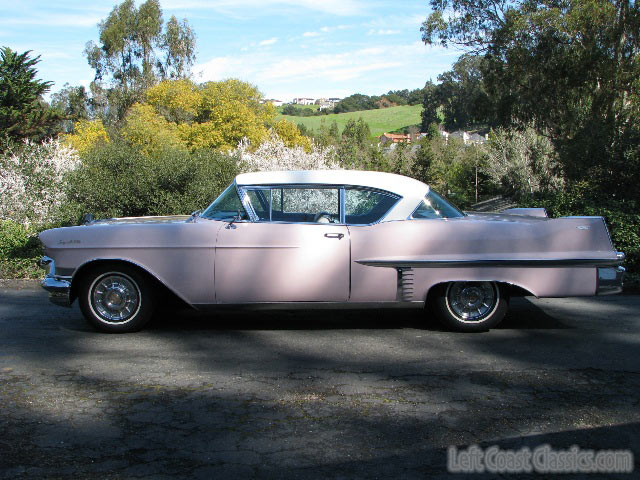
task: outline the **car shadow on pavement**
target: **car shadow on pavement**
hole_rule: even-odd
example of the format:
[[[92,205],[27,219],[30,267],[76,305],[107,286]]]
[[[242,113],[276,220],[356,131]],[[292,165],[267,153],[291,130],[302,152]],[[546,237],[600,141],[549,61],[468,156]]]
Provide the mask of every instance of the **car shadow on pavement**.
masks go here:
[[[216,330],[304,330],[387,329],[411,328],[431,331],[447,331],[439,322],[422,309],[335,309],[301,310],[271,309],[255,310],[222,308],[205,312],[175,307],[163,311],[155,315],[152,321],[146,329],[160,331]],[[516,298],[512,300],[509,312],[497,329],[567,329],[572,328],[550,315],[526,298]]]

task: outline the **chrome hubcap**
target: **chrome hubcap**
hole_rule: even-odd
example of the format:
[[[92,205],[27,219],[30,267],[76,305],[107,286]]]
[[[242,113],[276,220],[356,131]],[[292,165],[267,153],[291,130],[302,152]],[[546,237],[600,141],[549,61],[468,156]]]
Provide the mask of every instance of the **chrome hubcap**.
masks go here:
[[[97,314],[105,320],[111,323],[120,323],[125,322],[133,316],[138,311],[140,303],[140,295],[138,287],[130,278],[120,274],[107,274],[96,281],[93,286],[91,293],[92,306]]]
[[[448,286],[446,297],[447,299],[447,304],[452,314],[465,322],[475,322],[480,321],[492,313],[497,304],[498,298],[498,291],[492,282],[454,282]]]

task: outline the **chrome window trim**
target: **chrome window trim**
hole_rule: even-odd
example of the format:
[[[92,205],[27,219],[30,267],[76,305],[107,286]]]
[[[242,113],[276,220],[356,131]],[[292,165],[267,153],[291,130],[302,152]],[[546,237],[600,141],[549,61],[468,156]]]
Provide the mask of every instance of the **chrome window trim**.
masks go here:
[[[383,222],[389,214],[404,197],[385,190],[358,185],[311,184],[254,184],[248,185],[236,186],[238,190],[241,201],[250,218],[250,222],[257,223],[317,225],[317,222],[307,222],[275,221],[272,219],[273,207],[273,188],[292,189],[337,189],[339,196],[339,223],[332,223],[329,225],[370,226]],[[346,189],[366,191],[384,195],[396,200],[381,217],[374,222],[366,224],[352,223],[346,223]],[[250,190],[265,190],[269,188],[270,198],[269,220],[261,220],[255,211],[247,192]]]
[[[258,222],[259,218],[252,206],[246,189],[242,187],[236,185],[237,191],[242,205],[248,215],[251,222]]]

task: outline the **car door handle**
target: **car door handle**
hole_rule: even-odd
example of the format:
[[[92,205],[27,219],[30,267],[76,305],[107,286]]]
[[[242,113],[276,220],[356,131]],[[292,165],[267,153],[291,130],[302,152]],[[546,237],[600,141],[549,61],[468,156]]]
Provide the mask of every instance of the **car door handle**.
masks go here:
[[[340,233],[326,233],[323,235],[327,238],[333,238],[342,239],[344,236],[344,234]]]

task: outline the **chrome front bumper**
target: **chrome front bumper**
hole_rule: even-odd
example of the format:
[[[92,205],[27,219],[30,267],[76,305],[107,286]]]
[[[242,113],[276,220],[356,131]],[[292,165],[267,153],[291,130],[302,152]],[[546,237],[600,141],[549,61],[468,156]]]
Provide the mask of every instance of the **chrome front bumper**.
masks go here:
[[[38,263],[40,267],[49,269],[49,272],[41,282],[42,288],[49,292],[49,300],[53,303],[59,306],[70,307],[72,302],[71,299],[71,276],[62,276],[56,275],[55,268],[55,261],[47,256],[41,258]]]
[[[625,269],[622,265],[610,267],[597,267],[597,280],[596,295],[608,295],[621,293],[623,289],[623,280]],[[625,255],[621,252],[617,252],[617,256],[620,262],[624,261]]]

